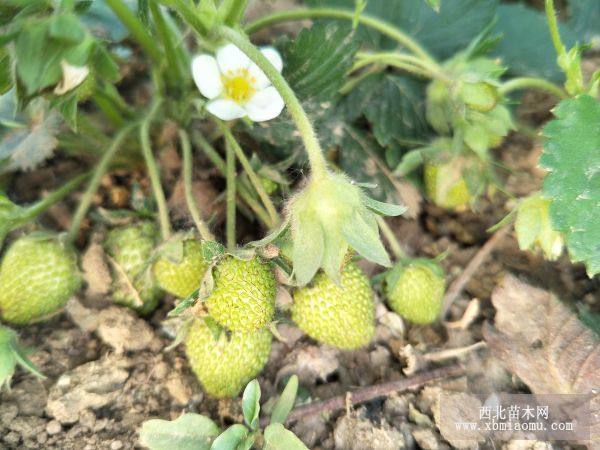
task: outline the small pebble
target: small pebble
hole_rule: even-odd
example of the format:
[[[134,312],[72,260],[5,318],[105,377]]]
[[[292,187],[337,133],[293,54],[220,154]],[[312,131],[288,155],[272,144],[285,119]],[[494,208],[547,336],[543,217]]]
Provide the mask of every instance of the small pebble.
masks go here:
[[[61,432],[62,431],[62,427],[59,421],[55,420],[49,421],[46,427],[46,431],[50,436],[55,435]]]
[[[120,450],[123,446],[123,444],[120,440],[116,440],[111,443],[110,448],[112,450]]]

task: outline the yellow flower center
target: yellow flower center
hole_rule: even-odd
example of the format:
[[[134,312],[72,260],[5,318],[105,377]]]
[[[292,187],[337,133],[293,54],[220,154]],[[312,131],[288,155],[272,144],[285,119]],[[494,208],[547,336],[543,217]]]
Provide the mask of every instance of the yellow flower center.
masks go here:
[[[239,69],[235,71],[228,71],[226,74],[222,75],[222,82],[224,86],[224,90],[225,96],[233,100],[238,103],[245,103],[253,96],[256,91],[254,85],[256,81],[255,77],[252,76],[247,69]]]

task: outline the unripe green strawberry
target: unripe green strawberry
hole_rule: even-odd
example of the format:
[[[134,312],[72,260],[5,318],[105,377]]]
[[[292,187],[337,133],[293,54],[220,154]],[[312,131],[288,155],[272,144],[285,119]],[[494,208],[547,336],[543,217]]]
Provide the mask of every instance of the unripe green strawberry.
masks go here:
[[[426,163],[424,167],[424,178],[426,194],[435,204],[441,207],[451,209],[458,208],[466,205],[470,202],[472,198],[465,180],[452,162],[440,164],[434,163]]]
[[[268,178],[264,177],[260,177],[260,181],[267,194],[273,194],[279,187],[279,185],[274,181]]]
[[[192,294],[200,285],[208,266],[203,257],[202,246],[202,242],[198,240],[190,240],[182,241],[183,249],[182,259],[178,262],[171,261],[166,256],[162,256],[153,264],[153,272],[159,286],[164,290],[179,298],[185,298]]]
[[[0,316],[4,321],[15,324],[26,324],[55,312],[64,305],[80,286],[80,280],[78,271],[76,254],[55,238],[27,236],[19,239],[12,244],[6,252],[0,266]]]
[[[108,254],[112,257],[114,262],[113,273],[113,300],[117,303],[133,308],[142,314],[146,314],[154,310],[162,293],[148,270],[148,264],[153,252],[158,232],[156,226],[150,222],[144,222],[139,224],[114,229],[109,232],[105,245]]]
[[[264,327],[272,320],[275,309],[276,284],[270,263],[257,258],[246,261],[229,256],[220,262],[214,270],[214,289],[206,301],[205,304],[211,317],[222,326],[232,331],[252,331]]]
[[[262,370],[268,360],[271,345],[272,335],[267,328],[248,333],[238,332],[226,333],[222,330],[219,335],[215,338],[215,330],[211,329],[203,319],[195,319],[189,329],[185,339],[187,356],[191,367],[207,393],[216,397],[232,397],[238,394],[243,387]]]
[[[430,260],[420,259],[415,259],[406,264],[398,264],[389,274],[386,279],[386,292],[389,306],[404,318],[416,324],[428,324],[436,321],[441,309],[445,287],[444,272],[438,264]]]
[[[356,264],[348,261],[342,270],[341,284],[337,285],[326,275],[321,272],[316,275],[312,284],[297,290],[294,294],[294,302],[292,308],[292,318],[299,328],[317,341],[346,349],[354,349],[368,344],[374,335],[375,327],[374,302],[369,280]]]

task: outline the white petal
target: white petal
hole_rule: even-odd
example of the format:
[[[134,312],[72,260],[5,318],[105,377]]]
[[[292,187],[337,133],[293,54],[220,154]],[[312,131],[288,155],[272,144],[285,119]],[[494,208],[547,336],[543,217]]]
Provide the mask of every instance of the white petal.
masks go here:
[[[60,64],[62,69],[62,79],[59,84],[55,87],[54,92],[57,95],[62,95],[80,85],[85,80],[89,73],[89,70],[87,66],[74,66],[70,64],[65,60],[62,60]]]
[[[217,50],[216,58],[222,74],[227,75],[229,71],[235,72],[236,70],[249,68],[250,61],[248,57],[237,47],[233,44],[227,44]]]
[[[238,104],[232,100],[223,98],[218,98],[207,103],[206,109],[211,113],[217,117],[222,120],[231,120],[243,117],[247,115],[247,112]]]
[[[223,87],[221,79],[221,75],[216,60],[212,55],[203,54],[195,57],[192,62],[192,75],[195,83],[202,95],[210,99],[217,97],[221,94]]]
[[[284,108],[284,102],[278,91],[274,87],[270,86],[256,93],[244,106],[250,119],[256,122],[258,122],[270,120],[278,116]]]
[[[283,67],[283,62],[281,57],[278,51],[273,47],[262,47],[261,50],[262,54],[268,59],[278,72],[281,72]],[[250,74],[256,79],[254,86],[258,89],[262,89],[270,85],[271,83],[266,76],[262,70],[255,64],[251,63],[249,70]]]

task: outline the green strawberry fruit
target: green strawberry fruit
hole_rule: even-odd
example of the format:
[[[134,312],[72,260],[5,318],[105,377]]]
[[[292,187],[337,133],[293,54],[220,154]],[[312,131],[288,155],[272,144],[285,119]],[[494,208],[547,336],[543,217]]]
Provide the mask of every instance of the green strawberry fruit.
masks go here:
[[[342,269],[341,284],[336,284],[326,275],[321,272],[316,275],[311,285],[298,289],[294,294],[294,302],[292,308],[292,318],[301,330],[317,341],[345,349],[354,349],[368,344],[374,335],[375,327],[375,319],[373,294],[368,279],[358,266],[352,262],[348,262]]]
[[[418,324],[429,324],[436,320],[441,310],[445,287],[444,270],[436,263],[430,260],[422,259],[415,259],[406,264],[399,264],[391,270],[386,279],[386,292],[389,306],[400,315],[411,322]]]
[[[207,393],[216,397],[232,397],[237,395],[244,386],[262,370],[268,360],[271,344],[272,336],[269,330],[265,328],[250,333],[238,332],[227,333],[223,330],[219,333],[219,327],[209,327],[203,319],[195,319],[189,329],[185,339],[187,356],[191,367]]]
[[[165,256],[161,256],[153,265],[153,272],[157,282],[162,289],[179,298],[185,298],[192,294],[200,285],[208,266],[203,257],[202,242],[198,240],[186,240],[182,242],[183,248],[183,254],[181,260],[177,262],[172,261]]]
[[[26,236],[14,242],[7,250],[0,266],[0,316],[4,321],[14,324],[26,324],[55,312],[62,307],[80,286],[80,279],[78,271],[76,253],[54,238]]]
[[[231,331],[252,331],[264,327],[272,320],[275,309],[276,284],[270,263],[257,258],[246,261],[229,256],[220,262],[214,270],[214,289],[206,301],[205,304],[211,317],[222,326]]]
[[[107,252],[113,259],[113,300],[117,303],[133,308],[142,314],[147,314],[154,310],[158,303],[161,294],[160,290],[148,269],[148,265],[156,244],[156,238],[159,232],[152,222],[142,222],[142,223],[114,229],[109,232],[105,244]]]
[[[424,178],[426,194],[435,204],[441,207],[451,209],[463,207],[471,201],[472,197],[470,193],[466,182],[459,170],[451,162],[442,164],[434,163],[426,163],[424,167]]]

